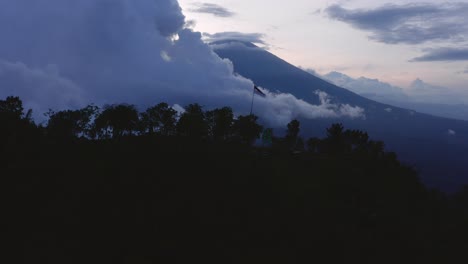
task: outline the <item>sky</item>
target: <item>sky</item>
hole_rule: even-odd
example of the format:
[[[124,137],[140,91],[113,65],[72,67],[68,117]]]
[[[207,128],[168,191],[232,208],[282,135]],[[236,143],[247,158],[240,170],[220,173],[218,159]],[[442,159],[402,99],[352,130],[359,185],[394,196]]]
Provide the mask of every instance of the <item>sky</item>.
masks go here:
[[[199,102],[206,110],[227,106],[232,107],[236,114],[249,114],[254,82],[234,73],[231,61],[220,59],[202,39],[202,34],[190,27],[194,25],[186,17],[176,0],[6,0],[0,0],[0,98],[19,96],[23,101],[26,108],[32,108],[35,120],[39,119],[50,109],[56,111],[83,107],[89,104],[103,105],[125,103],[134,104],[141,110],[161,102],[180,107]],[[365,118],[364,110],[356,106],[334,104],[324,92],[316,91],[321,103],[317,105],[312,105],[290,94],[272,93],[264,89],[267,96],[256,98],[255,113],[261,117],[264,123],[282,127],[295,118],[334,118],[338,117]],[[230,16],[229,12],[218,11],[217,16]],[[213,5],[204,6],[212,13]]]
[[[446,88],[457,93],[468,95],[468,0],[415,2],[406,0],[343,0],[339,1],[327,0],[293,0],[289,1],[267,0],[212,0],[208,1],[186,0],[179,0],[184,14],[194,30],[205,33],[205,42],[215,38],[209,37],[235,36],[254,41],[274,54],[297,66],[314,70],[323,75],[332,71],[342,72],[354,78],[363,76],[387,82],[405,89],[411,87],[415,80],[419,79],[428,84]]]

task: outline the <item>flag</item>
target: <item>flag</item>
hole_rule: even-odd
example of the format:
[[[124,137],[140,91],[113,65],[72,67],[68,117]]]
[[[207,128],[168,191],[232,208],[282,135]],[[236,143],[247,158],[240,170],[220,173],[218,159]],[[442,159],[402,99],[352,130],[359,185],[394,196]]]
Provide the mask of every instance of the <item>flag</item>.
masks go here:
[[[263,96],[261,97],[266,97],[266,94],[261,91],[257,86],[254,86],[254,92],[258,95]]]

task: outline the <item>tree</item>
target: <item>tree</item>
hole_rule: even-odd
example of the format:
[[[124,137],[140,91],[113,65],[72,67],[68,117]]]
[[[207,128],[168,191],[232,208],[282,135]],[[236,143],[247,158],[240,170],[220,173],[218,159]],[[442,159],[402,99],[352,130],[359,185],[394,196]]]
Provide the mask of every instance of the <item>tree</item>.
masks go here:
[[[148,108],[145,112],[140,114],[141,120],[140,119],[141,128],[141,132],[151,134],[158,132],[164,135],[169,135],[174,133],[176,126],[176,120],[177,112],[166,103],[162,102],[155,106]]]
[[[320,147],[322,143],[322,140],[316,137],[311,137],[307,142],[307,147],[309,152],[315,153],[319,153],[321,151]]]
[[[18,143],[26,143],[26,141],[30,141],[34,138],[39,135],[39,131],[31,118],[32,114],[32,110],[28,110],[26,114],[24,113],[23,102],[19,97],[9,96],[4,100],[0,100],[0,140],[1,145],[6,144],[14,145]]]
[[[346,146],[344,134],[344,129],[343,125],[339,123],[334,123],[336,124],[332,124],[330,128],[327,128],[327,138],[325,139],[326,147],[326,151],[336,154],[345,152]]]
[[[271,147],[273,144],[273,137],[274,139],[273,133],[273,129],[271,128],[265,128],[262,134],[262,145],[265,147]]]
[[[287,125],[287,131],[285,139],[287,144],[289,148],[294,149],[296,149],[296,147],[301,148],[300,144],[298,144],[298,137],[300,130],[300,123],[298,120],[294,119],[289,123]],[[302,143],[302,149],[303,147],[303,141]]]
[[[346,143],[351,147],[349,147],[351,150],[359,152],[366,151],[368,147],[369,143],[369,137],[367,133],[359,130],[347,130],[344,132],[344,136]]]
[[[186,110],[181,116],[177,125],[177,130],[180,135],[198,139],[200,139],[206,136],[208,131],[208,125],[205,119],[205,114],[202,108],[199,104],[190,104],[184,109]]]
[[[208,123],[208,130],[209,136],[213,138],[215,141],[219,141],[226,140],[230,136],[234,119],[233,110],[229,107],[224,107],[220,109],[215,109],[211,111],[206,112],[206,119]]]
[[[22,100],[18,97],[9,96],[4,100],[0,100],[0,114],[4,117],[12,118],[21,119],[25,116],[23,112],[24,110]]]
[[[139,116],[137,111],[134,105],[120,104],[118,105],[109,105],[104,107],[104,111],[96,118],[94,126],[97,134],[101,137],[105,137],[106,138],[112,136],[113,139],[119,138],[126,134],[128,135],[133,133],[136,128],[139,121]]]
[[[91,121],[96,117],[99,108],[93,105],[88,105],[87,107],[77,110],[69,110],[56,112],[50,111],[46,114],[49,118],[47,128],[47,132],[49,136],[53,138],[65,140],[74,138],[80,136],[88,136],[92,137],[91,134],[92,126]]]
[[[262,125],[257,124],[258,117],[254,115],[248,115],[246,116],[240,116],[234,121],[233,130],[235,134],[240,140],[242,143],[250,145],[251,144],[259,137],[263,129]]]
[[[294,119],[289,123],[287,125],[287,137],[293,139],[297,139],[298,135],[300,131],[300,123],[298,120]]]
[[[327,128],[327,138],[331,140],[342,140],[343,136],[344,128],[342,124],[340,123],[334,123],[336,124],[332,124],[330,128]]]

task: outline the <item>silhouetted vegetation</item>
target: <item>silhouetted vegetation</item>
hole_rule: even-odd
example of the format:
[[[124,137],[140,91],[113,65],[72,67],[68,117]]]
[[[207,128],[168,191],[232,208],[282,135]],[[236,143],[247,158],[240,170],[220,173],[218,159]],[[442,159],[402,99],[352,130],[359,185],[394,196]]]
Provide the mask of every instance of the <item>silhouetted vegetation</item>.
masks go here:
[[[373,141],[364,131],[346,130],[340,123],[329,126],[326,138],[309,138],[305,143],[300,136],[300,122],[296,119],[287,125],[285,137],[273,137],[273,146],[266,148],[254,143],[265,130],[271,136],[271,130],[263,129],[254,115],[236,117],[228,107],[206,111],[199,104],[190,104],[180,116],[164,102],[140,112],[132,105],[121,104],[103,107],[89,106],[79,110],[49,111],[47,127],[37,126],[31,118],[31,111],[25,111],[19,97],[9,97],[0,101],[0,156],[7,205],[3,213],[13,234],[6,239],[18,250],[13,253],[19,263],[183,263],[196,262],[241,263],[451,263],[464,259],[468,245],[468,187],[453,195],[426,189],[413,169],[400,163],[395,154],[385,151],[383,142]]]

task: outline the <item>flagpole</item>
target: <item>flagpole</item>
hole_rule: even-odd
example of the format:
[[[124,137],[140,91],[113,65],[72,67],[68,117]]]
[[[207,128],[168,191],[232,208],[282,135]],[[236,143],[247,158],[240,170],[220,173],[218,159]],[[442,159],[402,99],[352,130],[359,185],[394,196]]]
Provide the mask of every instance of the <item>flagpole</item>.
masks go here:
[[[253,113],[253,107],[255,92],[255,85],[254,87],[252,97],[251,107],[250,114],[251,116]]]

